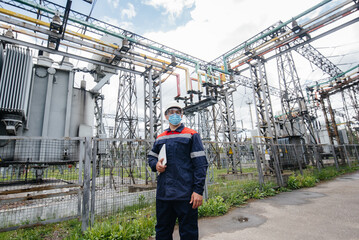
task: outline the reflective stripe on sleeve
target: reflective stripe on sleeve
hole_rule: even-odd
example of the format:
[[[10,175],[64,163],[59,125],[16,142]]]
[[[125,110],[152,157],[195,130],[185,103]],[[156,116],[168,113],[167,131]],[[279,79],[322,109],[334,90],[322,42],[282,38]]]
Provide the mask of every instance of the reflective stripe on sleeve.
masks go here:
[[[205,156],[205,152],[203,151],[200,151],[196,152],[192,152],[190,155],[191,158],[200,157]]]
[[[154,157],[158,158],[159,155],[152,151],[150,151],[148,155],[154,156]]]
[[[157,138],[157,140],[164,139],[179,138],[191,138],[192,136],[192,134],[172,134],[170,135],[165,135]]]

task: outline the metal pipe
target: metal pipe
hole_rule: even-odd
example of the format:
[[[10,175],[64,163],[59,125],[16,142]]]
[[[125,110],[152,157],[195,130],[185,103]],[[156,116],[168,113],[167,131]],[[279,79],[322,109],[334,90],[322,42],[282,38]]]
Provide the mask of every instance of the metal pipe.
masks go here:
[[[107,30],[107,29],[97,26],[94,25],[84,21],[82,21],[72,17],[70,17],[67,19],[90,28],[95,29],[102,32],[122,39],[126,39],[132,42],[162,53],[182,59],[195,64],[199,63],[196,61],[172,52],[167,51],[161,48],[150,45],[137,40],[130,37],[125,36],[119,33],[115,33]],[[57,12],[53,10],[40,5],[35,3],[24,0],[15,0],[13,1],[19,2],[28,6],[30,6],[45,12],[52,13],[50,14],[54,14]],[[68,32],[67,29],[66,32]]]
[[[314,18],[313,18],[306,22],[300,25],[302,27],[303,27],[323,17],[328,14],[333,12],[348,4],[354,2],[351,0],[347,0],[347,1],[329,10]]]
[[[176,75],[177,87],[177,96],[175,97],[179,97],[181,95],[180,86],[180,75],[178,74],[174,74]]]
[[[350,72],[356,68],[359,68],[359,64],[342,73],[334,77],[333,77],[327,81],[322,83],[310,86],[308,87],[315,87],[323,85],[327,83],[329,83],[343,76],[349,72]]]
[[[245,44],[239,48],[223,56],[223,64],[225,69],[223,70],[226,72],[228,72],[227,62],[227,58],[232,55],[241,50],[246,46],[250,45],[267,36],[287,25],[293,21],[298,19],[313,11],[322,6],[332,1],[333,0],[324,0],[322,2],[307,10],[291,19],[281,24],[272,30],[266,33],[265,33],[258,37],[248,43]]]
[[[114,51],[108,50],[106,51],[110,54],[98,52],[92,50],[87,48],[75,46],[71,44],[66,43],[62,43],[62,45],[70,47],[76,49],[85,51],[104,57],[110,58],[114,58],[113,54],[114,54],[120,57],[129,59],[135,61],[141,62],[143,63],[161,68],[161,65],[159,65],[155,64],[155,63],[140,59],[124,54],[115,53]],[[14,28],[13,29],[14,32],[18,32],[20,33],[47,41],[47,38],[42,37],[35,34],[31,32]],[[91,47],[93,48],[94,46],[83,41],[82,40],[79,44],[88,45],[86,46]],[[4,24],[0,23],[0,27],[6,29],[7,29],[11,26]],[[101,51],[107,50],[105,48],[101,47]],[[113,45],[116,46],[117,48],[117,45]],[[98,50],[100,50],[99,47]],[[65,38],[66,40],[66,35]]]
[[[74,76],[74,72],[70,70],[69,75],[68,87],[66,104],[65,123],[65,129],[64,136],[66,137],[70,137],[70,128],[71,114],[72,98],[73,88]]]
[[[359,18],[354,18],[356,19],[350,20],[350,21],[325,32],[306,41],[289,48],[279,54],[283,54],[287,52],[314,41],[327,35],[350,25],[358,21],[359,21]],[[278,45],[270,49],[270,48],[265,49],[265,51],[261,51],[263,52],[257,54],[257,56],[262,56],[267,53],[274,50],[279,47],[289,43],[291,41],[295,40],[299,37],[295,35],[290,40],[289,42],[287,38],[284,42],[284,40]],[[251,61],[252,59],[251,57],[247,57],[249,58],[245,59],[240,63],[236,66],[231,69],[239,68],[238,67],[243,65],[247,61]],[[270,57],[266,59],[268,61],[277,56],[279,56],[277,54],[275,55]],[[248,69],[249,68],[245,68],[240,71],[241,72]],[[319,29],[320,28],[316,28],[311,30],[312,31]]]
[[[54,54],[62,55],[63,56],[76,59],[94,64],[97,64],[102,66],[109,67],[120,70],[134,73],[135,74],[141,74],[143,73],[135,70],[129,69],[114,65],[112,65],[102,62],[91,59],[77,55],[64,52],[58,51],[41,46],[26,42],[19,40],[6,37],[2,35],[0,35],[0,40],[4,40],[10,42],[21,45],[26,46],[37,49]]]
[[[170,62],[160,59],[149,56],[142,53],[137,53],[137,54],[138,54],[144,58],[146,59],[150,59],[155,61],[169,65],[171,64]],[[189,69],[185,67],[181,66],[176,66],[176,67],[181,69],[185,71],[186,79],[186,90],[188,91],[189,86],[188,82],[189,84],[189,80],[190,76],[189,73]],[[136,53],[136,52],[131,51],[133,52],[130,52],[135,54],[136,54]]]
[[[29,17],[25,15],[19,14],[6,9],[0,8],[0,13],[2,13],[11,16],[34,23],[40,25],[48,27],[50,26],[50,24],[40,20]],[[71,35],[81,38],[89,40],[107,46],[117,49],[119,48],[118,46],[110,43],[107,43],[98,39],[90,37],[87,36],[70,30],[65,31]],[[189,72],[188,68],[180,66],[176,67],[182,69],[185,71],[186,77],[186,90],[188,91],[189,87],[190,87],[192,91],[192,84],[189,84]],[[146,55],[141,53],[137,53],[138,55],[143,57],[146,59],[150,59],[159,62],[164,63],[169,65],[171,63],[170,62],[156,58],[152,57]],[[147,64],[153,65],[157,67],[161,67],[158,65],[153,64],[155,63],[149,63],[145,60],[136,59],[130,56],[121,53],[121,57],[127,58],[132,60],[141,62]],[[83,50],[99,55],[108,57],[108,55],[101,54],[93,51],[89,49],[85,49],[76,47],[69,44],[65,44],[63,45],[68,46],[76,49]],[[18,31],[27,35],[32,35],[33,37],[37,37],[41,39],[41,37],[35,35],[25,31],[18,30]],[[196,69],[198,69],[198,62],[196,65]],[[137,54],[133,51],[130,52],[135,54]],[[42,38],[43,40],[47,40],[46,38]],[[84,44],[83,40],[81,43]],[[2,27],[6,27],[8,26],[4,26]]]

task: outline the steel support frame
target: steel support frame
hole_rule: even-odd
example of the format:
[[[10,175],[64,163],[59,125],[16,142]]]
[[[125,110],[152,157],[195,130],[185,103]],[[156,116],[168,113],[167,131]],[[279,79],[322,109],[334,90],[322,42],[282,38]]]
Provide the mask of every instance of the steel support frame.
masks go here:
[[[253,63],[249,63],[252,82],[253,88],[253,99],[256,107],[257,125],[259,135],[258,138],[260,141],[259,149],[255,147],[257,166],[261,168],[259,163],[262,162],[264,163],[266,168],[270,168],[270,163],[266,164],[265,153],[270,154],[270,162],[273,162],[274,171],[277,177],[277,182],[279,186],[283,186],[283,181],[279,164],[279,160],[277,150],[274,144],[276,143],[276,132],[271,102],[268,85],[268,81],[265,67],[264,60],[259,58]],[[260,179],[260,182],[264,181]]]
[[[198,117],[199,121],[198,127],[198,131],[202,139],[203,140],[207,140],[207,141],[211,140],[210,128],[209,115],[209,110],[206,108],[198,112]]]
[[[238,144],[238,140],[236,123],[234,105],[233,96],[233,92],[236,90],[229,87],[225,88],[221,91],[221,98],[219,102],[221,111],[222,120],[223,142],[230,142],[230,145],[226,148],[227,157],[229,160],[227,167],[227,173],[231,173],[235,174],[238,172],[237,167],[239,165],[241,174],[242,170],[239,155],[239,151],[237,146]]]
[[[217,169],[221,169],[222,165],[220,155],[220,147],[218,143],[219,141],[220,143],[220,134],[222,127],[222,122],[221,117],[222,113],[221,113],[219,104],[216,104],[211,107],[210,108],[209,120],[210,126],[209,124],[210,129],[210,133],[212,133],[214,138],[215,143],[212,143],[213,155],[212,153],[213,160],[212,160],[215,165],[216,165]]]
[[[162,95],[160,75],[154,74],[152,67],[148,67],[144,73],[144,112],[145,134],[145,138],[151,141],[146,143],[146,152],[148,153],[152,147],[151,143],[153,143],[158,135],[163,131],[163,121],[162,104],[161,97]],[[146,170],[146,183],[147,185],[150,179],[153,185],[155,182],[155,175],[147,165]]]
[[[95,109],[94,114],[95,112],[96,130],[96,136],[98,137],[102,136],[106,133],[103,121],[103,104],[104,96],[99,94],[95,98]]]
[[[139,137],[138,114],[137,98],[136,77],[134,73],[123,71],[121,71],[119,75],[119,81],[117,101],[116,115],[115,120],[114,137],[122,139],[135,139]],[[119,157],[122,176],[123,181],[124,171],[126,172],[132,181],[133,184],[135,184],[134,172],[135,170],[135,159],[138,158],[137,153],[137,148],[132,141],[123,141],[125,142],[120,142],[118,155],[119,153]],[[121,63],[121,66],[128,69],[133,69],[135,65],[128,63]]]
[[[334,140],[336,140],[336,144],[340,146],[341,145],[342,145],[341,139],[340,139],[337,125],[331,103],[330,99],[330,95],[321,95],[320,101],[322,106],[322,109],[326,124],[326,126],[330,142],[332,146],[334,158],[336,158],[336,151],[334,147],[335,143]],[[345,159],[343,151],[339,148],[340,158],[341,156],[342,162],[344,165],[345,163]],[[330,119],[329,119],[328,115],[328,111],[329,111]]]
[[[196,114],[192,113],[191,114],[187,114],[186,117],[186,126],[192,129],[196,129],[196,123],[195,118],[196,120]]]
[[[291,51],[286,51],[289,47],[287,44],[277,49],[277,66],[279,78],[279,84],[281,92],[281,97],[282,109],[284,116],[284,126],[287,130],[288,135],[295,135],[298,133],[310,146],[317,143],[317,141],[312,123],[312,118],[309,113],[300,82]],[[321,160],[316,152],[318,150],[310,148],[306,148],[312,153],[303,155],[305,159],[308,156],[314,156],[317,162],[312,161],[313,165],[315,164],[319,167]],[[290,124],[290,129],[287,129],[286,123],[288,120]],[[295,128],[295,121],[298,121],[299,126]],[[281,54],[279,53],[283,51],[286,53]]]

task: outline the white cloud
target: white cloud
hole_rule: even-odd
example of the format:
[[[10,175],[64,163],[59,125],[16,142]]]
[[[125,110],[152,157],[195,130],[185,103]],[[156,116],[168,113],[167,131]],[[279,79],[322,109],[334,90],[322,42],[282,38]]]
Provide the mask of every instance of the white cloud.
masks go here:
[[[194,4],[195,0],[146,0],[141,1],[146,5],[150,5],[156,8],[161,8],[161,7],[165,9],[164,15],[168,14],[170,22],[179,17],[183,11],[183,9],[191,7]]]
[[[289,1],[281,0],[264,1],[254,0],[224,0],[220,1],[210,0],[195,0],[195,8],[190,12],[192,19],[185,25],[170,31],[149,32],[145,34],[145,37],[205,60],[210,61],[249,39],[280,20],[284,22],[298,15],[322,1],[318,0]],[[351,65],[344,66],[338,65],[343,71],[358,64],[359,58],[359,54],[352,54],[358,51],[359,41],[358,43],[359,32],[355,30],[359,23],[357,23],[349,27],[340,30],[312,43],[313,47],[327,47],[343,45],[346,47],[342,47],[323,49],[319,49],[322,54],[328,57],[341,54],[347,54],[342,58],[330,58],[335,64],[352,63]],[[296,54],[294,56],[297,70],[302,83],[329,77],[307,60]],[[250,122],[249,117],[248,108],[245,104],[245,99],[252,99],[252,91],[239,86],[238,92],[235,92],[237,120],[243,119],[247,126]],[[269,80],[273,86],[278,86],[278,77],[275,59],[266,63],[266,67]],[[319,10],[317,10],[307,16],[309,18],[314,15],[318,14]],[[278,103],[277,99],[273,99],[273,103]],[[281,104],[273,104],[274,108]],[[348,17],[343,20],[348,22]],[[281,110],[276,108],[274,111]],[[248,75],[245,71],[244,75]]]
[[[106,16],[104,16],[103,19],[103,21],[109,24],[125,29],[131,31],[133,30],[133,23],[131,22],[126,21],[122,21],[120,22],[117,18],[113,18]]]
[[[121,23],[117,20],[119,19],[108,17],[110,16],[104,16],[103,19],[103,21],[107,23],[112,25],[119,26],[120,24]]]
[[[117,8],[119,5],[120,0],[107,0],[108,3],[115,8]]]
[[[241,0],[224,0],[220,1],[210,0],[195,0],[195,7],[191,12],[192,20],[188,22],[185,26],[181,26],[174,30],[167,32],[156,32],[146,33],[145,36],[149,38],[190,54],[199,58],[210,61],[280,20],[285,21],[295,16],[313,6],[317,1],[307,0],[292,2],[288,5],[288,1],[282,0],[263,1]],[[157,3],[165,0],[156,0]]]
[[[128,7],[127,9],[123,9],[121,12],[121,16],[122,18],[127,17],[129,19],[131,19],[136,16],[136,12],[133,4],[129,3],[128,2]]]

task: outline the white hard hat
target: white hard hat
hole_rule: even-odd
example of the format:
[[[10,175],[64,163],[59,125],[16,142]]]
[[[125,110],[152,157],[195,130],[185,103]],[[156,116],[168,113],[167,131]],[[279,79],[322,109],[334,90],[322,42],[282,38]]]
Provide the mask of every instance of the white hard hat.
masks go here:
[[[183,104],[176,101],[170,101],[169,103],[165,104],[164,112],[165,114],[167,110],[171,108],[178,108],[182,110],[183,108]]]

